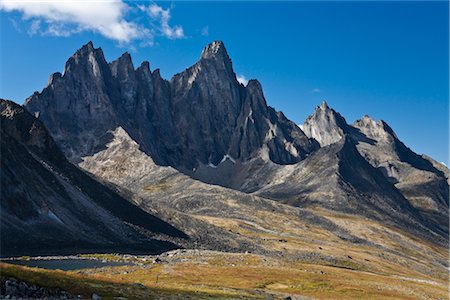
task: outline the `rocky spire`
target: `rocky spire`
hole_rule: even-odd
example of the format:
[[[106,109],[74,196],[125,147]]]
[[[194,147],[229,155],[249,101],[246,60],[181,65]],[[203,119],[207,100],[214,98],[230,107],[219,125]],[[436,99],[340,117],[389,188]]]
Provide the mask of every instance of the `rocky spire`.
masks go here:
[[[185,170],[192,170],[200,164],[219,164],[224,156],[231,155],[237,160],[245,161],[255,156],[262,147],[266,148],[272,161],[283,164],[299,161],[316,146],[294,125],[281,114],[267,106],[261,85],[257,80],[251,80],[246,87],[239,84],[232,68],[232,64],[223,42],[215,41],[204,48],[197,63],[176,75],[169,81],[162,79],[159,70],[150,72],[149,63],[144,63],[135,71],[130,54],[126,53],[108,65],[100,48],[95,49],[91,42],[83,46],[68,61],[65,75],[50,86],[41,93],[35,94],[25,105],[30,112],[38,113],[62,149],[72,162],[79,162],[82,157],[94,154],[109,142],[110,132],[120,125],[156,163],[173,166]]]
[[[327,103],[324,99],[319,107],[321,110],[325,111],[329,109],[329,108]]]
[[[76,51],[76,53],[65,63],[64,75],[76,73],[84,73],[88,72],[94,75],[94,77],[99,77],[103,75],[108,64],[105,59],[103,52],[101,48],[94,48],[93,44],[91,41]]]
[[[219,58],[229,59],[229,57],[224,44],[222,41],[214,41],[206,46],[202,51],[200,58],[200,59],[204,59]]]
[[[200,56],[199,65],[205,66],[206,65],[208,69],[213,67],[221,73],[226,74],[225,76],[232,78],[236,81],[236,77],[233,70],[232,66],[232,62],[228,54],[224,44],[222,41],[214,41],[206,46],[203,50]]]
[[[397,137],[395,133],[389,125],[382,120],[376,121],[371,117],[365,114],[361,119],[357,120],[353,123],[353,127],[355,127],[367,136],[378,141],[386,141],[390,140],[397,139]]]
[[[348,131],[349,126],[344,118],[338,113],[334,110],[330,108],[325,100],[318,106],[317,106],[313,114],[307,118],[303,126],[303,131],[308,137],[313,138],[318,141],[321,146],[326,146],[334,143],[340,140]]]
[[[134,73],[134,68],[130,54],[126,52],[122,54],[123,55],[111,63],[110,64],[111,71],[113,76],[116,77],[120,76],[127,75]]]

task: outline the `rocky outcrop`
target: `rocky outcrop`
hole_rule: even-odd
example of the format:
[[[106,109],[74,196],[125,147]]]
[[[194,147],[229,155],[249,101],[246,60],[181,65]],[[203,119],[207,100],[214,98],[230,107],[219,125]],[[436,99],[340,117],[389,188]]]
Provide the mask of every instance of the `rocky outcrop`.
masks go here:
[[[76,52],[68,61],[63,74],[56,73],[50,78],[49,85],[40,93],[36,93],[26,101],[25,107],[43,121],[67,157],[100,178],[120,187],[131,200],[143,206],[147,206],[142,187],[163,176],[181,176],[178,171],[205,182],[221,185],[301,207],[324,207],[330,210],[362,215],[425,236],[429,233],[441,241],[448,232],[448,185],[445,175],[428,160],[416,154],[404,145],[386,123],[365,117],[351,125],[324,101],[303,124],[304,132],[281,113],[268,106],[265,100],[261,85],[257,80],[250,80],[246,86],[239,84],[232,67],[232,62],[222,42],[212,42],[203,50],[197,63],[167,81],[160,76],[159,70],[151,71],[148,61],[136,69],[128,52],[109,64],[105,61],[101,49],[96,49],[89,43]],[[167,206],[162,214],[169,220],[172,212],[183,229],[198,224],[190,219],[183,224],[183,217]],[[183,177],[186,189],[192,182]],[[178,198],[181,186],[173,187]],[[184,206],[173,197],[173,205]],[[166,188],[164,184],[154,189]]]
[[[34,253],[41,254],[62,251],[85,251],[89,249],[97,251],[126,248],[132,251],[139,249],[156,252],[174,248],[174,244],[155,239],[156,236],[165,235],[168,239],[186,237],[183,233],[167,223],[141,210],[108,188],[96,181],[79,169],[68,162],[41,122],[28,113],[25,109],[10,101],[0,100],[1,130],[1,213],[1,249],[2,255],[14,254],[19,255]]]
[[[316,107],[314,113],[306,119],[303,125],[303,130],[308,137],[313,138],[323,147],[337,142],[343,138],[345,134],[349,132],[349,127],[343,117],[333,109],[329,108],[327,103],[323,101],[320,106]]]
[[[400,141],[392,129],[382,120],[376,121],[366,115],[363,118],[354,122],[353,127],[360,131],[367,138],[364,140],[358,139],[358,150],[365,158],[368,162],[383,173],[387,180],[394,184],[409,201],[415,207],[432,220],[438,223],[448,231],[449,186],[445,173],[434,166],[432,162],[415,153]]]
[[[78,295],[73,295],[59,288],[50,289],[37,286],[33,284],[13,278],[2,278],[0,288],[0,299],[41,299],[54,300],[75,299],[79,299]]]
[[[162,79],[158,70],[151,72],[147,61],[135,70],[130,55],[126,53],[108,65],[101,49],[96,49],[89,43],[76,52],[67,62],[63,74],[55,73],[44,90],[31,96],[26,102],[25,107],[45,123],[65,154],[72,162],[79,163],[83,157],[92,155],[103,149],[112,138],[110,133],[121,126],[157,164],[172,166],[187,173],[202,164],[219,164],[227,155],[238,161],[245,161],[263,152],[271,161],[281,164],[295,163],[317,148],[318,144],[308,137],[282,114],[267,106],[260,83],[253,79],[246,87],[238,83],[232,67],[232,63],[222,42],[216,41],[205,47],[198,62],[191,67],[176,75],[169,81]]]
[[[308,136],[314,138],[323,146],[339,142],[346,136],[355,142],[358,151],[370,164],[384,175],[385,179],[395,186],[409,202],[427,218],[438,224],[444,231],[448,231],[448,210],[449,186],[444,172],[435,167],[431,161],[415,153],[403,144],[389,125],[382,120],[376,121],[367,115],[356,121],[352,125],[348,125],[343,117],[332,109],[324,102],[321,106],[316,108],[315,113],[306,119],[303,129]],[[442,169],[443,165],[438,165]]]
[[[357,149],[353,138],[345,135],[341,140],[316,151],[298,164],[285,166],[256,163],[254,166],[247,166],[256,175],[245,182],[241,189],[250,189],[255,195],[280,201],[290,205],[313,209],[323,209],[364,216],[395,227],[426,239],[445,245],[447,233],[446,227],[425,216],[407,200],[393,184],[388,182],[381,171],[376,169],[363,158]]]

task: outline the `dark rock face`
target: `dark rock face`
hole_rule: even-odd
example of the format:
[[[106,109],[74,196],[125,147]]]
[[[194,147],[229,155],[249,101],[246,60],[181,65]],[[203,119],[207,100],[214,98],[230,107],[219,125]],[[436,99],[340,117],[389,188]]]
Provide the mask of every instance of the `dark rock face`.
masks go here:
[[[42,253],[67,249],[74,251],[85,249],[100,249],[138,246],[156,252],[174,248],[174,244],[153,239],[150,237],[160,234],[176,237],[186,237],[183,233],[159,219],[143,211],[101,184],[67,161],[41,122],[28,113],[25,109],[12,102],[0,99],[1,129],[1,223],[2,233],[1,237],[2,255],[13,254]]]
[[[237,82],[232,63],[222,42],[213,42],[204,49],[199,60],[195,65],[176,75],[169,81],[162,79],[158,70],[151,72],[147,61],[135,70],[128,52],[108,65],[100,49],[94,49],[92,43],[85,45],[68,60],[63,75],[57,73],[52,76],[48,86],[40,93],[36,93],[26,100],[25,107],[43,121],[67,157],[73,162],[79,163],[82,157],[89,156],[101,150],[111,139],[111,132],[120,126],[160,165],[170,165],[184,171],[192,170],[200,164],[219,164],[227,155],[236,160],[245,161],[260,154],[261,149],[265,149],[271,161],[282,164],[296,163],[319,146],[315,141],[307,138],[301,130],[281,114],[267,106],[260,84],[254,79],[245,87]]]

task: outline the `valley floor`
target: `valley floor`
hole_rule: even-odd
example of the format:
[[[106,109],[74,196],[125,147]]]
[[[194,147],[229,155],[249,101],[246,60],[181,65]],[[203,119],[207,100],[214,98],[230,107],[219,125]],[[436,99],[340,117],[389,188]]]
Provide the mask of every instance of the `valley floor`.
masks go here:
[[[80,295],[89,299],[93,293],[100,295],[103,299],[113,299],[117,297],[124,297],[128,299],[282,299],[288,297],[295,299],[448,299],[448,281],[442,278],[435,278],[403,269],[395,269],[388,273],[368,267],[364,269],[358,268],[358,264],[345,266],[329,264],[311,264],[291,259],[269,257],[250,253],[227,253],[203,250],[175,250],[156,256],[140,256],[105,254],[82,255],[81,258],[93,258],[102,260],[127,262],[131,265],[78,270],[74,271],[48,270],[1,263],[1,278],[3,283],[7,278],[13,278],[46,288],[60,288],[74,295]]]

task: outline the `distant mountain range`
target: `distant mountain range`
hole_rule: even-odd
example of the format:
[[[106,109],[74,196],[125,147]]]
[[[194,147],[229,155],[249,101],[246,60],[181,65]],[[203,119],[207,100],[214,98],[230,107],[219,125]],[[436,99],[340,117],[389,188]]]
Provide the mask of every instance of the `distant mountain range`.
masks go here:
[[[82,47],[67,61],[63,73],[51,74],[47,87],[29,97],[23,107],[5,100],[1,100],[2,134],[2,247],[11,252],[26,243],[42,243],[49,252],[54,242],[64,240],[68,247],[124,247],[142,249],[143,244],[153,251],[162,251],[174,247],[203,248],[230,251],[252,251],[274,255],[279,252],[265,248],[256,241],[217,224],[217,220],[244,220],[249,224],[257,223],[252,214],[304,219],[325,230],[355,243],[372,243],[371,239],[349,235],[344,228],[336,227],[314,212],[352,215],[393,228],[426,242],[444,247],[448,246],[449,221],[449,173],[447,168],[428,157],[416,154],[401,142],[389,125],[366,116],[350,125],[340,114],[323,102],[304,123],[301,128],[266,103],[261,85],[257,80],[250,80],[246,86],[238,82],[224,44],[217,40],[204,48],[197,63],[168,80],[163,79],[158,70],[151,71],[149,62],[143,62],[136,70],[128,53],[108,64],[101,50],[90,42]]]

